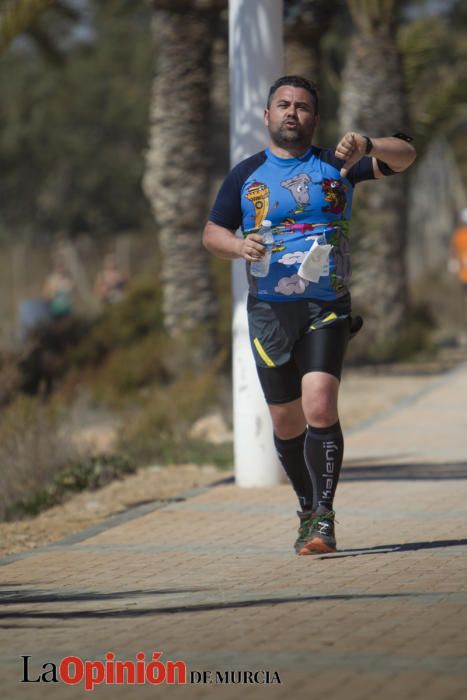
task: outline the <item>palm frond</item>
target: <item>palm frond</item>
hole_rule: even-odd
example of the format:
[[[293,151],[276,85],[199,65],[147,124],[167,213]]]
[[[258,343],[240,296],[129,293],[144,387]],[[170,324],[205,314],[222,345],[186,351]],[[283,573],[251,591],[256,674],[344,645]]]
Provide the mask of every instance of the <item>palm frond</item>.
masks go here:
[[[351,13],[354,23],[362,32],[371,34],[380,27],[393,25],[396,18],[400,0],[347,0],[347,4]]]
[[[428,143],[434,131],[443,131],[448,137],[459,128],[465,118],[467,103],[465,91],[465,81],[467,74],[467,41],[462,27],[458,28],[452,26],[446,18],[428,17],[413,22],[404,27],[399,35],[399,45],[403,56],[404,66],[414,123],[419,141]]]
[[[6,49],[15,37],[27,30],[32,26],[41,13],[54,3],[56,0],[0,0],[0,52]]]

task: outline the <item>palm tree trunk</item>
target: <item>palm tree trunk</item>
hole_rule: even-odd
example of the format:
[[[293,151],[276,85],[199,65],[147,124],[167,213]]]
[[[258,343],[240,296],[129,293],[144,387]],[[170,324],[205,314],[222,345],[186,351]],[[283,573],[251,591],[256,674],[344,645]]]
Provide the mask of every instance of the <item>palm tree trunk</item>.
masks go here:
[[[367,330],[360,342],[368,342],[368,337],[373,339],[373,355],[382,356],[390,354],[396,346],[401,333],[407,310],[406,245],[408,180],[405,175],[383,177],[379,182],[359,186],[360,192],[356,199],[356,213],[357,229],[354,221],[354,274],[352,286],[353,305],[364,313]],[[408,110],[401,61],[396,42],[396,3],[386,0],[347,0],[357,27],[349,48],[347,62],[343,74],[340,113],[340,125],[342,133],[352,130],[375,137],[391,135],[395,131],[408,131]]]
[[[285,7],[286,11],[285,18],[285,57],[286,73],[300,75],[319,85],[321,73],[321,41],[324,35],[328,30],[338,9],[337,3],[326,0],[296,0]]]
[[[207,253],[202,245],[201,235],[208,208],[210,167],[208,154],[209,148],[210,80],[212,35],[217,14],[209,10],[194,10],[190,2],[155,2],[153,19],[153,35],[157,54],[150,115],[150,134],[143,185],[155,217],[162,259],[163,307],[166,328],[171,335],[195,329],[201,324],[209,324],[216,316],[217,306]],[[214,351],[214,334],[211,326],[203,335],[205,352],[208,356]]]

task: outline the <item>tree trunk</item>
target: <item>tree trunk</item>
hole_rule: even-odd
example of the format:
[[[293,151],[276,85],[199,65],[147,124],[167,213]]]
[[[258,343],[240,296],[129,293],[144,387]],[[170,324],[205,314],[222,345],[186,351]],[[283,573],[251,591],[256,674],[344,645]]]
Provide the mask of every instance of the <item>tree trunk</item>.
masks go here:
[[[203,338],[205,354],[209,357],[214,351],[214,334],[211,322],[216,317],[217,303],[210,271],[208,254],[202,246],[201,235],[208,211],[209,181],[210,170],[208,152],[209,141],[210,85],[211,48],[215,15],[208,10],[178,7],[179,3],[172,4],[175,9],[159,9],[165,3],[156,3],[153,20],[153,34],[157,54],[150,115],[150,135],[143,186],[155,217],[162,259],[163,307],[166,328],[171,335],[196,329],[201,323],[206,326]]]
[[[321,51],[321,45],[323,37],[327,33],[338,10],[338,3],[327,0],[296,0],[285,6],[284,26],[285,73],[289,75],[298,75],[306,78],[316,85],[321,98],[323,94],[323,85]],[[318,144],[323,137],[322,127],[318,126],[314,134],[314,142]]]
[[[407,310],[406,243],[408,181],[405,175],[384,177],[377,182],[359,185],[356,200],[354,225],[352,230],[354,243],[354,272],[352,284],[353,307],[365,316],[366,331],[357,342],[368,344],[368,339],[372,338],[372,352],[377,356],[387,355],[394,349],[400,336]],[[374,137],[392,135],[396,131],[408,131],[408,110],[401,63],[395,39],[395,27],[393,22],[377,21],[373,15],[373,21],[358,28],[351,41],[347,63],[343,74],[340,113],[341,133],[352,130]]]
[[[212,165],[210,171],[211,180],[210,185],[211,193],[210,202],[213,200],[226,174],[230,168],[230,135],[229,130],[230,124],[229,95],[228,28],[224,20],[212,44],[212,69],[210,103],[211,110],[210,117],[210,136],[209,151]]]
[[[324,35],[328,30],[338,9],[337,3],[326,0],[297,0],[286,7],[285,24],[285,56],[286,74],[294,74],[302,76],[314,82],[318,87],[321,79],[321,52],[320,43]]]

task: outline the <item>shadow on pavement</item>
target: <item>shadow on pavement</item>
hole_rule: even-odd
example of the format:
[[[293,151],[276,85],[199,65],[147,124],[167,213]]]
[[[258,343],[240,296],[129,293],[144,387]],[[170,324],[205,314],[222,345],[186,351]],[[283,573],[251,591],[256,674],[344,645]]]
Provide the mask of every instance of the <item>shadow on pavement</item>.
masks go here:
[[[467,462],[456,462],[452,463],[412,463],[358,466],[345,465],[341,472],[340,481],[365,481],[388,480],[437,480],[460,479],[467,479]]]
[[[373,554],[382,554],[408,552],[449,547],[463,546],[467,545],[467,539],[461,539],[457,540],[448,540],[425,542],[419,542],[400,544],[377,545],[373,547],[353,549],[346,549],[329,555],[319,556],[319,559],[332,559]]]
[[[64,594],[54,592],[28,591],[23,592],[19,589],[5,592],[0,592],[0,605],[6,605],[32,603],[69,602],[74,602],[94,600],[115,600],[123,598],[176,594],[183,593],[195,593],[207,590],[206,588],[178,588],[176,589],[146,590],[131,590],[106,593],[89,591],[90,592],[79,592]]]
[[[427,594],[426,592],[415,592],[411,591],[398,593],[373,593],[349,594],[300,595],[252,598],[244,600],[220,601],[172,606],[99,610],[35,611],[23,611],[7,612],[0,615],[0,620],[13,620],[17,619],[34,621],[47,619],[54,620],[89,619],[124,618],[137,618],[157,615],[182,614],[249,607],[262,607],[287,603],[305,602],[340,601],[399,599],[433,597],[438,598],[445,597],[446,593]],[[0,623],[0,629],[6,626]]]

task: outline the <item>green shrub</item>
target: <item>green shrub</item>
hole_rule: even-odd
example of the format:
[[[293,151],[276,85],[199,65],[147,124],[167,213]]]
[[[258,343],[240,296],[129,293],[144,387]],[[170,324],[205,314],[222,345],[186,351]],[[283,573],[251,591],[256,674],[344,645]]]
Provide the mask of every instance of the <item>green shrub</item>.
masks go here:
[[[412,307],[407,316],[407,321],[404,326],[398,339],[394,344],[393,353],[394,357],[398,360],[413,360],[420,356],[435,355],[436,349],[432,341],[432,332],[437,327],[428,307],[422,304],[417,304]]]
[[[201,441],[188,439],[187,434],[194,421],[211,410],[219,402],[217,368],[215,363],[211,368],[196,376],[188,371],[178,381],[165,388],[154,388],[142,406],[139,415],[127,424],[120,434],[118,449],[130,455],[139,465],[155,461],[164,464],[170,463],[193,462],[199,463],[210,461],[221,466],[227,466],[232,460],[232,445],[213,446]]]
[[[432,333],[436,325],[428,307],[422,304],[413,305],[407,313],[399,335],[392,340],[379,344],[369,338],[367,329],[364,324],[363,329],[349,345],[347,361],[351,364],[373,364],[402,361],[415,361],[419,358],[425,358],[434,354],[436,349],[432,341]]]
[[[77,367],[83,367],[87,365],[99,365],[109,353],[118,348],[128,347],[142,338],[156,332],[163,333],[163,323],[161,307],[161,289],[157,281],[140,278],[130,287],[126,296],[118,303],[107,307],[99,318],[95,320],[85,338],[79,343],[70,356],[71,364]]]
[[[0,518],[4,517],[7,510],[13,502],[32,494],[49,482],[58,471],[77,457],[76,451],[61,429],[64,416],[63,408],[55,400],[46,404],[38,399],[20,395],[4,410],[0,423]]]
[[[228,347],[204,370],[206,360],[202,350],[204,326],[170,339],[164,331],[161,307],[161,291],[157,281],[140,279],[134,283],[127,296],[119,303],[106,309],[101,316],[82,328],[84,332],[67,352],[59,353],[65,376],[58,389],[47,402],[34,397],[14,396],[14,378],[10,365],[5,361],[0,369],[4,375],[5,395],[10,401],[0,421],[0,518],[34,514],[61,501],[69,493],[99,486],[134,469],[134,465],[143,465],[156,461],[160,463],[213,463],[222,467],[230,466],[233,458],[231,444],[215,445],[186,437],[195,420],[219,405],[225,389],[225,372],[228,361]],[[76,399],[75,388],[84,385],[98,403],[105,403],[124,415],[124,427],[121,432],[116,455],[80,457],[64,429],[70,403]]]
[[[136,468],[129,458],[119,455],[99,455],[87,457],[79,461],[74,462],[64,468],[53,477],[48,485],[23,498],[17,500],[6,508],[6,520],[25,516],[37,515],[41,511],[61,502],[66,495],[88,489],[96,489],[115,479],[134,472]]]
[[[148,336],[126,347],[117,348],[108,355],[102,366],[89,372],[86,378],[86,383],[91,390],[95,400],[115,409],[119,409],[136,400],[140,392],[153,384],[164,386],[170,381],[171,375],[167,365],[167,358],[170,354],[170,344],[167,338],[155,335]]]
[[[234,457],[232,443],[214,444],[199,440],[187,439],[183,433],[178,440],[158,441],[156,445],[150,446],[156,449],[147,449],[145,463],[157,460],[158,463],[164,465],[179,464],[214,465],[221,469],[231,469],[233,464]]]

